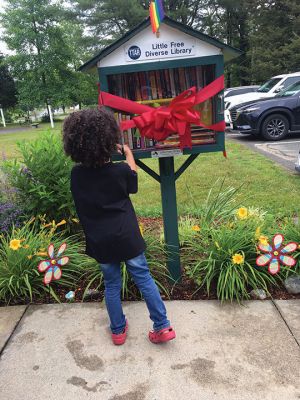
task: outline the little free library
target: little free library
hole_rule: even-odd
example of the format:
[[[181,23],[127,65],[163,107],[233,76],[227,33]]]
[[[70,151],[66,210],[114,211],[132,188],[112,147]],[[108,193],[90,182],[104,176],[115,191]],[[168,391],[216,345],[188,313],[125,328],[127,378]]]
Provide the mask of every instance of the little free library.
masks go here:
[[[150,18],[146,19],[122,37],[104,49],[92,59],[80,67],[81,71],[87,71],[97,68],[99,76],[99,104],[110,107],[113,111],[122,131],[122,142],[131,148],[138,166],[160,183],[165,237],[168,253],[168,265],[172,280],[180,281],[181,271],[179,249],[178,220],[175,182],[200,153],[211,152],[222,152],[226,156],[225,149],[223,100],[224,78],[224,63],[241,55],[240,51],[194,29],[165,16],[156,35],[152,32]],[[159,175],[142,162],[143,158],[157,158],[159,165]],[[174,166],[174,156],[189,155],[176,172]],[[121,160],[122,156],[115,155],[115,160]]]

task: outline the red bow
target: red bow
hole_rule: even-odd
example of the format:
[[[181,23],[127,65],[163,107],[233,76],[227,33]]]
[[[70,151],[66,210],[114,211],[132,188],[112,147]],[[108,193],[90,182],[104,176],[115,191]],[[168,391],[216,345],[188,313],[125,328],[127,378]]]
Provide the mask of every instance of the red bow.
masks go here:
[[[128,120],[121,122],[120,130],[126,130],[136,127],[139,129],[141,136],[153,139],[160,141],[165,139],[173,133],[178,133],[180,141],[180,148],[192,147],[191,132],[191,124],[218,131],[222,131],[226,128],[224,121],[211,125],[205,125],[201,120],[201,113],[193,107],[211,98],[224,89],[224,76],[221,76],[198,92],[195,86],[185,91],[171,101],[169,105],[155,108],[139,104],[133,101],[124,99],[105,92],[100,92],[99,97],[99,104],[109,106],[113,108],[131,113],[140,115]]]

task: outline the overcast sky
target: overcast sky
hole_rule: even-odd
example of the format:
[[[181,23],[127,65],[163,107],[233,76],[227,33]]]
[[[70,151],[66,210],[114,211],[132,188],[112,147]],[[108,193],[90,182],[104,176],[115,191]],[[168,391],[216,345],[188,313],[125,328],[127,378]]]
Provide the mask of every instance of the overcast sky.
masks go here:
[[[7,53],[8,51],[5,45],[6,44],[1,41],[1,39],[2,35],[1,26],[0,24],[0,52]],[[5,2],[4,0],[0,0],[0,11],[3,11],[3,7],[5,6]]]

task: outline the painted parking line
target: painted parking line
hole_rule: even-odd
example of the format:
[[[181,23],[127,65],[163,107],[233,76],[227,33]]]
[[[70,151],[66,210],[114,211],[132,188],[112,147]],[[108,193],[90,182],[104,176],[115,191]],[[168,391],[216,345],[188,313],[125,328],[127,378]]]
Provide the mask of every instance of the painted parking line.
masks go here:
[[[290,144],[296,143],[300,143],[300,140],[296,141],[290,140],[292,141],[284,142],[280,142],[282,141],[276,142],[267,142],[256,144],[254,145],[257,146],[262,146],[268,144],[273,145],[271,146],[275,145]]]

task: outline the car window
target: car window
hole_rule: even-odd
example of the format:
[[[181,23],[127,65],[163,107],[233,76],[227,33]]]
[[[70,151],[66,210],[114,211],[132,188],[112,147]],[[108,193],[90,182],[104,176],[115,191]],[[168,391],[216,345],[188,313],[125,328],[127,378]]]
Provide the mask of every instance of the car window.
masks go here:
[[[297,82],[300,81],[300,76],[293,76],[295,77],[290,77],[285,80],[282,84],[282,88],[285,89],[292,85],[292,84]]]
[[[295,95],[298,92],[300,92],[300,77],[298,77],[298,82],[295,83],[291,85],[284,90],[283,90],[274,97],[287,97]]]
[[[253,87],[255,88],[249,87],[242,88],[229,90],[225,93],[224,97],[230,97],[238,95],[252,92],[257,91],[257,86]]]
[[[271,78],[271,79],[261,86],[257,91],[260,92],[266,93],[270,91],[282,78]]]
[[[242,88],[237,90],[232,94],[230,94],[234,96],[235,95],[243,94],[246,93],[251,92],[251,89],[247,88]]]

